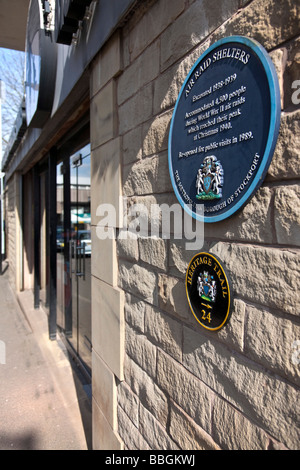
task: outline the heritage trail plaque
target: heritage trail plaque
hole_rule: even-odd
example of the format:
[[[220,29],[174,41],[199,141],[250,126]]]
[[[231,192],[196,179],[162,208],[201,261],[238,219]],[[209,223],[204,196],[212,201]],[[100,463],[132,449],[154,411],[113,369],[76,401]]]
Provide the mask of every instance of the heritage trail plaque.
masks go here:
[[[216,256],[205,252],[201,252],[194,256],[190,262],[186,274],[186,291],[189,304],[193,314],[198,322],[205,328],[212,331],[218,330],[224,326],[230,317],[231,303],[231,294],[229,278],[219,260]]]
[[[278,81],[274,66],[268,54],[262,46],[252,39],[239,36],[223,38],[208,49],[193,66],[181,89],[173,114],[169,137],[169,167],[173,188],[182,207],[196,219],[206,222],[218,222],[232,215],[246,204],[262,183],[271,161],[277,140],[280,123],[280,94]],[[196,211],[199,204],[204,204],[204,216],[202,211]]]

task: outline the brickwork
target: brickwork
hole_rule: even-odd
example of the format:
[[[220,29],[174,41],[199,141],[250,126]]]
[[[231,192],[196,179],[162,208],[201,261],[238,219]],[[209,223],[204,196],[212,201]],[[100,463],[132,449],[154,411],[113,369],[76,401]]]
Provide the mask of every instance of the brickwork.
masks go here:
[[[93,275],[95,297],[100,295],[105,305],[104,309],[94,301],[93,324],[114,332],[118,358],[112,357],[98,329],[93,328],[94,357],[103,362],[106,373],[105,390],[113,397],[108,409],[94,396],[97,415],[109,425],[113,432],[111,444],[130,449],[299,449],[299,362],[296,348],[299,338],[299,242],[300,238],[299,185],[299,106],[292,97],[292,84],[299,76],[299,6],[292,0],[215,1],[211,0],[150,1],[134,14],[119,33],[108,44],[106,50],[93,64],[91,105],[92,149],[94,161],[93,177],[98,179],[92,190],[93,231],[96,239],[96,210],[100,203],[116,203],[118,196],[126,196],[128,205],[141,203],[150,209],[152,204],[177,203],[170,181],[167,156],[169,127],[174,106],[181,87],[193,63],[213,43],[223,37],[235,34],[249,36],[257,40],[268,50],[277,70],[281,91],[282,113],[281,128],[273,160],[263,185],[243,211],[223,222],[206,226],[204,248],[220,258],[229,272],[233,286],[233,311],[230,323],[219,332],[208,333],[198,325],[188,307],[184,282],[186,268],[195,252],[185,250],[185,240],[178,240],[172,231],[170,239],[148,237],[144,234],[124,240],[120,224],[113,225],[116,239],[97,242],[110,258],[113,267],[108,272],[95,265]],[[110,62],[110,72],[100,66]],[[117,421],[110,417],[117,412]]]
[[[91,79],[91,205],[93,254],[92,259],[92,337],[93,351],[92,355],[93,421],[93,449],[123,449],[123,444],[118,434],[117,411],[117,393],[116,380],[123,380],[124,346],[124,292],[118,288],[118,273],[116,243],[114,234],[119,226],[120,217],[118,213],[119,201],[121,194],[121,140],[118,136],[118,115],[116,105],[116,78],[121,71],[120,33],[116,32],[93,63]],[[115,209],[116,213],[115,221],[107,228],[113,236],[103,240],[99,239],[97,232],[97,226],[100,214],[97,208],[110,203]]]
[[[15,241],[15,216],[16,218],[15,209],[15,192],[14,188],[13,179],[12,179],[7,183],[7,187],[5,195],[6,196],[5,203],[6,207],[5,214],[6,236],[6,249],[7,251],[6,256],[9,261],[10,269],[10,281],[13,287],[15,284],[16,275],[15,256],[15,250],[16,246]]]
[[[299,188],[296,179],[297,134],[294,129],[297,111],[290,100],[291,90],[285,86],[286,65],[295,53],[297,29],[295,4],[287,2],[252,1],[238,11],[239,2],[229,1],[201,7],[200,2],[171,2],[167,16],[162,11],[166,2],[157,1],[138,24],[130,24],[123,33],[129,43],[128,64],[118,82],[119,130],[125,143],[133,133],[136,137],[136,145],[132,145],[129,162],[127,146],[123,149],[126,156],[123,169],[123,191],[127,197],[145,203],[169,201],[173,199],[167,167],[167,138],[173,106],[188,70],[200,53],[219,38],[232,34],[249,34],[249,24],[254,25],[251,35],[268,49],[276,64],[282,89],[284,107],[280,137],[269,174],[262,188],[242,213],[223,223],[205,228],[205,241],[208,250],[218,255],[229,269],[233,284],[235,303],[231,323],[220,333],[207,334],[197,326],[189,311],[185,297],[184,278],[187,263],[194,253],[184,251],[184,244],[173,240],[141,238],[131,241],[127,250],[119,248],[119,284],[126,292],[126,340],[125,381],[119,387],[119,428],[126,447],[163,448],[205,449],[210,448],[247,448],[266,449],[283,445],[289,448],[297,448],[297,385],[299,381],[299,367],[292,362],[293,346],[299,335],[297,280],[299,276],[299,213],[296,201]],[[277,9],[290,18],[285,24]],[[294,137],[287,140],[284,136],[288,133]]]
[[[7,251],[6,256],[9,263],[9,272],[10,282],[14,290],[19,291],[21,286],[20,265],[20,238],[21,234],[20,227],[20,183],[19,176],[17,173],[6,183],[5,202],[5,219],[6,241],[6,247]]]
[[[16,292],[33,287],[33,263],[29,269],[26,249],[35,226],[27,218],[33,208],[27,208],[26,192],[33,184],[28,170],[51,149],[64,153],[75,133],[87,120],[78,118],[87,110],[90,97],[91,181],[91,221],[92,251],[91,260],[93,449],[115,450],[299,449],[300,435],[299,431],[300,339],[299,319],[300,163],[300,53],[299,2],[290,0],[137,0],[120,20],[101,50],[97,40],[98,28],[103,22],[101,2],[93,2],[94,14],[83,21],[77,44],[72,44],[68,52],[72,67],[81,67],[82,76],[67,96],[42,129],[28,129],[9,165],[5,193],[5,215],[6,247],[11,285]],[[170,213],[174,210],[181,221],[185,223],[185,215],[175,196],[169,173],[168,158],[168,140],[171,120],[178,95],[191,68],[204,51],[221,39],[233,35],[249,36],[262,44],[270,55],[278,75],[281,97],[281,126],[273,158],[264,182],[242,211],[221,222],[205,225],[203,247],[196,250],[187,248],[190,233],[172,223],[167,237],[163,219],[156,209],[163,206]],[[202,329],[192,314],[186,297],[185,276],[189,262],[202,249],[218,256],[228,272],[232,283],[232,314],[229,323],[217,333]],[[69,73],[56,83],[56,99],[63,91]],[[65,45],[58,60],[58,66],[69,67]],[[132,234],[127,231],[128,222],[135,224],[135,216],[139,216],[139,230]],[[88,64],[84,61],[98,48],[98,52]]]

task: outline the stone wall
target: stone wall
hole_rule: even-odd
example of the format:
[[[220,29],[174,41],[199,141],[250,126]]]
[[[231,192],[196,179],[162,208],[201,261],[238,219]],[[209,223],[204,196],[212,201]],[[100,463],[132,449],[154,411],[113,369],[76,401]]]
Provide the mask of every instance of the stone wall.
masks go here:
[[[10,281],[12,284],[12,286],[15,286],[15,229],[14,231],[15,223],[15,196],[13,180],[12,179],[6,184],[5,199],[5,225],[6,247],[6,256],[10,263]]]
[[[143,2],[121,30],[116,33],[93,64],[91,86],[92,196],[93,249],[94,256],[92,270],[94,448],[159,449],[299,449],[299,404],[297,398],[299,383],[299,242],[300,238],[299,183],[299,99],[295,99],[293,84],[299,77],[299,6],[292,0],[155,0]],[[173,109],[181,87],[192,65],[207,48],[219,39],[231,35],[246,35],[258,40],[268,51],[275,64],[281,88],[282,114],[281,128],[273,160],[263,185],[243,211],[223,222],[205,225],[204,250],[216,254],[230,273],[234,297],[232,318],[223,330],[210,333],[197,324],[188,306],[184,282],[187,265],[196,251],[186,251],[185,240],[178,240],[172,231],[170,239],[149,237],[142,231],[139,236],[123,237],[120,196],[125,196],[128,207],[139,204],[150,209],[153,204],[176,204],[168,170],[168,135]],[[113,204],[117,210],[115,221],[108,228],[114,236],[101,241],[96,233],[101,214],[98,208],[103,203]]]
[[[20,175],[16,172],[13,177],[6,183],[5,198],[5,221],[6,255],[9,265],[9,277],[13,290],[19,291],[22,285],[21,281],[20,264],[21,260],[20,255],[20,238],[21,234],[20,225],[21,216],[20,207],[21,202],[20,195],[21,188],[20,183]]]

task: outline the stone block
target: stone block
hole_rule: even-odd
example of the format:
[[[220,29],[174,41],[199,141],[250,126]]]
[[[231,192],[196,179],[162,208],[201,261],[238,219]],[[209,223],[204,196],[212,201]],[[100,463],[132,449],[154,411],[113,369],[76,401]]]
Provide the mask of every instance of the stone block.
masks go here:
[[[284,85],[283,78],[284,66],[285,54],[286,56],[284,49],[276,49],[270,53],[270,56],[275,67],[275,68],[277,75],[279,84],[281,101],[281,108],[283,111],[284,107]]]
[[[228,244],[220,242],[213,245],[210,251],[221,259],[228,271],[231,279],[234,292],[243,298],[262,305],[275,308],[294,315],[299,315],[299,310],[300,296],[298,290],[299,268],[299,253],[276,248],[262,247],[256,247],[249,245]]]
[[[138,240],[137,234],[133,233],[128,230],[128,231],[121,230],[118,235],[117,242],[117,253],[120,258],[124,258],[133,261],[138,261],[139,257],[139,253]]]
[[[130,163],[134,163],[142,158],[142,126],[133,129],[123,136],[123,164],[126,165]]]
[[[118,404],[126,414],[131,420],[134,425],[138,428],[138,417],[139,401],[138,396],[134,393],[132,391],[125,381],[122,381],[118,386],[117,393],[118,391]]]
[[[181,88],[184,82],[184,77],[186,77],[188,73],[188,70],[183,70],[183,66],[177,64],[176,65],[168,69],[157,78],[154,83],[154,95],[153,102],[154,114],[157,114],[175,105]]]
[[[163,151],[168,149],[168,140],[171,120],[172,118],[172,112],[167,112],[160,115],[153,120],[150,125],[149,122],[143,125],[143,154],[146,156],[159,153]]]
[[[157,41],[147,48],[123,73],[120,77],[118,84],[118,104],[121,104],[137,92],[141,88],[153,80],[159,73],[159,61],[160,57],[159,48],[159,42]]]
[[[264,46],[266,50],[270,50],[299,34],[299,22],[300,8],[298,4],[292,0],[257,0],[251,2],[228,22],[224,32],[226,36],[237,34],[254,38]],[[248,28],[251,24],[251,29]]]
[[[99,239],[96,232],[96,227],[93,226],[91,229],[92,237],[92,245],[91,268],[92,275],[104,281],[113,286],[117,286],[118,272],[118,267],[116,247],[116,242],[115,238],[114,229],[111,230],[111,237],[103,240]]]
[[[137,240],[139,236],[147,236],[159,233],[161,218],[157,210],[157,200],[161,195],[146,195],[147,196],[140,196],[124,197],[124,229],[130,232],[132,237],[136,237]],[[162,194],[161,198],[165,197]]]
[[[139,237],[138,240],[139,247],[140,259],[144,262],[162,270],[166,272],[167,266],[167,242],[161,238],[155,237]]]
[[[144,370],[150,377],[155,378],[156,374],[156,347],[148,340],[146,336],[137,333],[137,332],[127,325],[126,330],[126,351],[130,358]],[[129,382],[127,377],[127,382]]]
[[[170,245],[169,252],[169,265],[170,273],[175,276],[181,278],[185,280],[186,272],[188,266],[191,260],[200,250],[186,250],[186,240],[178,240],[172,239],[169,244]],[[201,251],[209,251],[209,245],[206,241]]]
[[[181,362],[182,358],[182,326],[179,322],[153,307],[148,304],[145,310],[145,333],[150,340],[156,344],[168,354],[177,360]]]
[[[93,450],[110,450],[108,451],[116,450],[120,451],[124,449],[124,445],[116,431],[113,431],[111,427],[106,419],[102,413],[94,399],[92,408],[93,410],[92,414],[93,424]]]
[[[155,115],[175,105],[182,86],[190,70],[194,63],[199,57],[201,54],[198,49],[182,60],[179,64],[177,63],[169,68],[158,76],[154,83],[154,97],[153,101],[154,113]],[[205,49],[201,50],[202,53]]]
[[[114,288],[92,276],[92,340],[93,348],[116,376],[123,381],[123,367],[125,346],[124,305],[124,294],[121,290]]]
[[[218,343],[188,328],[184,328],[183,359],[183,365],[218,394],[240,410],[246,417],[289,448],[294,449],[298,448],[300,434],[296,416],[300,414],[297,402],[298,389],[278,376],[267,372],[264,368],[252,362],[250,367],[249,359],[234,353],[224,345]]]
[[[122,192],[121,188],[120,143],[120,138],[117,138],[92,151],[91,166],[91,211],[92,225],[98,225],[96,224],[107,225],[103,222],[103,218],[105,222],[108,218],[107,209],[100,206],[104,204],[110,204],[113,208],[108,212],[113,214],[112,221],[112,225],[108,224],[108,226],[117,227],[121,227],[123,223],[123,207],[119,207]]]
[[[124,228],[126,227],[130,228],[130,223],[133,222],[132,231],[134,233],[145,236],[153,236],[161,234],[165,239],[169,239],[169,233],[173,234],[175,229],[173,221],[173,209],[183,217],[183,210],[179,204],[173,191],[172,193],[150,194],[138,196],[133,196],[129,197],[125,200],[126,206],[127,219],[124,223]],[[179,229],[176,233],[177,238],[183,238],[183,230]],[[164,218],[164,226],[162,222]],[[138,231],[140,227],[140,233]]]
[[[186,294],[184,281],[180,279],[166,275],[160,274],[158,278],[158,305],[160,309],[164,310],[169,313],[176,316],[185,321],[193,322],[194,318],[191,311],[190,311]]]
[[[137,264],[133,264],[123,261],[119,268],[119,281],[120,287],[126,291],[135,295],[157,306],[157,281],[156,274],[152,272]]]
[[[274,217],[277,240],[279,244],[300,246],[300,208],[299,204],[300,192],[300,185],[291,185],[277,188],[275,192],[274,209]]]
[[[140,433],[137,427],[136,428],[130,419],[120,406],[118,412],[118,425],[119,433],[125,445],[125,450],[139,450],[137,451],[146,450],[151,450],[149,445]]]
[[[148,308],[148,304],[141,300],[130,294],[126,293],[125,298],[125,319],[127,323],[140,333],[144,333],[144,324],[145,320],[144,320],[147,308]]]
[[[161,69],[164,70],[182,57],[186,55],[187,51],[192,49],[202,41],[214,30],[234,14],[238,10],[239,4],[238,0],[226,0],[222,2],[215,0],[206,0],[201,2],[198,0],[192,4],[190,8],[183,13],[176,21],[172,23],[166,31],[161,35]],[[188,29],[185,25],[189,25]]]
[[[159,36],[162,31],[170,24],[174,21],[177,16],[185,9],[185,0],[173,0],[167,3],[163,0],[158,1],[154,2],[153,6],[146,12],[130,33],[129,47],[131,58],[132,60],[138,56],[155,38]]]
[[[267,368],[272,370],[279,375],[287,378],[292,382],[300,386],[300,374],[299,365],[293,359],[294,350],[293,345],[300,337],[300,328],[298,324],[286,318],[279,317],[267,311],[253,307],[247,306],[247,318],[245,340],[247,355]]]
[[[246,304],[242,301],[238,299],[233,299],[232,310],[229,320],[223,328],[215,332],[206,332],[207,336],[213,339],[217,339],[229,345],[234,349],[238,351],[243,352],[245,347],[244,340],[245,318]],[[199,324],[198,328],[202,328]]]
[[[105,45],[101,50],[94,62],[91,74],[91,95],[93,96],[110,80],[115,77],[121,72],[122,68],[121,45],[120,31],[119,29]]]
[[[117,124],[116,103],[115,97],[116,95],[116,90],[115,81],[111,80],[101,91],[92,98],[91,103],[91,146],[92,150],[110,140],[114,138]]]
[[[177,444],[172,440],[165,429],[152,415],[146,408],[140,405],[140,431],[150,446],[152,450],[178,450],[179,448]]]
[[[122,135],[135,128],[144,122],[148,121],[152,115],[152,82],[141,89],[127,101],[119,107],[119,134]]]
[[[221,450],[213,440],[211,436],[209,435],[199,426],[185,413],[176,405],[172,403],[170,411],[170,434],[174,441],[178,444],[180,449],[196,451],[203,450]]]
[[[160,388],[175,402],[195,421],[205,430],[209,433],[211,432],[211,410],[213,395],[205,384],[198,379],[181,365],[166,354],[159,350],[157,358],[157,382]]]
[[[103,414],[113,430],[117,431],[117,392],[114,374],[109,369],[95,351],[93,351],[92,360],[92,368],[93,372],[92,377],[92,384],[93,398],[97,403]]]
[[[266,450],[269,442],[269,439],[265,433],[257,426],[250,421],[238,411],[226,402],[217,397],[214,403],[213,424],[214,436],[221,447],[225,450]]]
[[[169,173],[167,153],[163,153],[162,155],[144,159],[124,168],[123,181],[123,191],[125,196],[129,196],[146,194],[157,193],[163,193],[172,189]]]
[[[138,398],[140,403],[166,428],[168,417],[168,403],[167,398],[150,376],[133,361],[128,358],[127,357],[125,365],[125,378],[132,390]]]
[[[298,157],[299,155],[300,141],[300,110],[294,111],[296,112],[281,115],[281,125],[275,150],[271,164],[268,171],[268,180],[285,180],[298,178],[300,173],[300,161]]]
[[[272,190],[267,187],[261,187],[256,193],[252,199],[245,205],[243,209],[229,218],[221,222],[212,224],[205,224],[204,229],[204,235],[205,239],[213,238],[233,240],[240,240],[252,242],[267,243],[273,243],[275,236],[272,223]]]

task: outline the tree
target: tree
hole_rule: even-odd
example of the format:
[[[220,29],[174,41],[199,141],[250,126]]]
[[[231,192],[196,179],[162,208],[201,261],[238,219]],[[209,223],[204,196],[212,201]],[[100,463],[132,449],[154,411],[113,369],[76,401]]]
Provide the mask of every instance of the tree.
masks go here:
[[[24,83],[25,53],[18,51],[0,48],[0,79],[5,83],[5,99],[2,103],[2,144],[3,154],[4,154],[12,131],[15,120],[23,99],[25,87]]]

